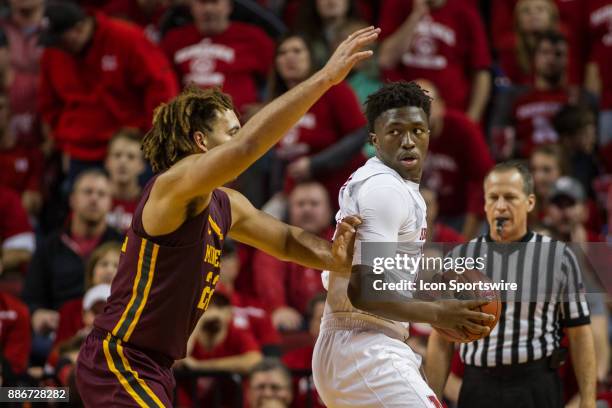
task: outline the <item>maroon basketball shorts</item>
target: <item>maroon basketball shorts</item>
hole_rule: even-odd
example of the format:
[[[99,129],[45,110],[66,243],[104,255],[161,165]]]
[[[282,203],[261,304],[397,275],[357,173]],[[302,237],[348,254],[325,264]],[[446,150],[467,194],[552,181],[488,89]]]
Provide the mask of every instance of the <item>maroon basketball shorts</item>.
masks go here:
[[[76,381],[79,392],[85,407],[172,407],[173,393],[175,383],[171,368],[173,361],[166,357],[155,356],[126,344],[122,344],[121,340],[102,330],[95,328],[85,340],[79,353],[76,371]]]

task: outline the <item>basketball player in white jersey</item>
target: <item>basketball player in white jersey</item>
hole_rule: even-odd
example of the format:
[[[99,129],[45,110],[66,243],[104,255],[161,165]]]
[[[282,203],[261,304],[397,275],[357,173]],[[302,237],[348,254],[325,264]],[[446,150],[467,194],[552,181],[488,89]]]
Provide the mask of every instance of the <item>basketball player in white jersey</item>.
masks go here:
[[[480,333],[488,333],[489,328],[476,324],[471,320],[492,320],[494,316],[469,310],[487,302],[447,300],[429,302],[401,297],[401,302],[389,291],[380,297],[363,295],[374,291],[362,286],[370,284],[364,277],[372,273],[372,265],[365,265],[361,252],[363,243],[386,243],[375,256],[392,256],[402,252],[418,257],[426,235],[426,205],[419,192],[419,184],[429,142],[429,127],[430,97],[415,83],[398,82],[386,85],[368,98],[366,112],[369,124],[371,141],[376,149],[376,155],[352,175],[340,191],[337,221],[350,214],[357,214],[363,219],[356,235],[353,270],[350,276],[324,272],[323,277],[328,293],[321,329],[313,354],[313,374],[316,387],[325,404],[332,408],[349,407],[443,407],[420,373],[421,360],[405,342],[409,336],[406,322],[425,322],[441,327],[457,329],[464,327]],[[406,280],[414,279],[415,274],[406,273]]]

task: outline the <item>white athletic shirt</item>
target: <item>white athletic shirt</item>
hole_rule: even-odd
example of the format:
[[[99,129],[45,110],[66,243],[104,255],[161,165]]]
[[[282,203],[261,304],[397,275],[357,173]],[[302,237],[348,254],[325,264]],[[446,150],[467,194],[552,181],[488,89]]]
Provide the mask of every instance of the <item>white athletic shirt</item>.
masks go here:
[[[349,215],[360,215],[362,222],[357,231],[353,264],[361,264],[361,242],[385,242],[394,243],[411,242],[416,244],[410,246],[411,255],[418,256],[425,241],[426,229],[426,205],[420,193],[418,184],[404,179],[394,170],[381,162],[377,157],[373,157],[351,175],[339,193],[339,210],[336,216],[336,222]],[[351,319],[362,319],[372,323],[379,323],[387,327],[391,326],[402,335],[407,335],[407,324],[393,321],[365,312],[353,307],[347,296],[348,279],[324,270],[322,275],[323,283],[328,292],[324,318],[350,314]],[[405,279],[414,281],[416,274],[406,273]],[[384,248],[394,248],[393,244]],[[394,256],[388,253],[382,256]]]

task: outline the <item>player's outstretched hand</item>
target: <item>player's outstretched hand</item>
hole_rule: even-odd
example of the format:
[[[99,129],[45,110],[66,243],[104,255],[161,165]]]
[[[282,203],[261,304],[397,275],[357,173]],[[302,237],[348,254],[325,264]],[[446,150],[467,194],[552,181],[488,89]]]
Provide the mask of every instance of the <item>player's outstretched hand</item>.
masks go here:
[[[334,258],[334,262],[336,266],[333,271],[348,275],[350,275],[352,264],[356,231],[356,227],[361,224],[361,219],[357,216],[346,216],[337,226],[333,244],[332,247],[332,254]]]
[[[484,326],[476,322],[490,322],[495,320],[495,316],[485,313],[479,312],[471,310],[490,302],[489,300],[440,300],[436,301],[440,309],[436,321],[435,326],[443,328],[453,329],[462,334],[464,328],[472,332],[487,335],[491,329],[487,326]]]
[[[381,29],[372,26],[355,31],[351,34],[339,45],[322,70],[322,71],[334,85],[340,82],[346,77],[353,67],[357,63],[372,56],[374,51],[368,50],[363,50],[364,47],[374,42],[378,37]]]

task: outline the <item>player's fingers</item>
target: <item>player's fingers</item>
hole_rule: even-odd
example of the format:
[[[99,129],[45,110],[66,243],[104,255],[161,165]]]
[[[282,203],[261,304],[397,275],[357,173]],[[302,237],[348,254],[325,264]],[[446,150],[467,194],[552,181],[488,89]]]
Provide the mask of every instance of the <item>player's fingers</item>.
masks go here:
[[[486,335],[490,333],[490,329],[488,326],[484,326],[471,322],[467,322],[469,323],[464,324],[464,327],[474,333],[482,334]]]
[[[488,322],[493,321],[495,320],[495,316],[490,314],[480,312],[472,311],[468,311],[466,315],[468,319],[475,321],[483,321]]]
[[[464,301],[464,306],[469,309],[473,309],[487,304],[490,303],[490,300],[484,299],[478,299],[474,300],[470,300]]]
[[[353,54],[349,59],[349,64],[354,65],[366,59],[371,57],[373,55],[373,51],[369,50],[368,51],[364,51]]]
[[[344,217],[341,221],[341,222],[345,222],[354,227],[360,225],[362,222],[361,218],[359,216],[355,215],[351,215]]]
[[[363,33],[365,33],[373,30],[376,28],[373,26],[369,26],[367,27],[362,28],[358,30],[357,30],[349,35],[345,41],[349,41],[357,37]]]

